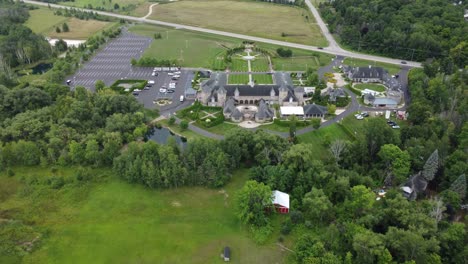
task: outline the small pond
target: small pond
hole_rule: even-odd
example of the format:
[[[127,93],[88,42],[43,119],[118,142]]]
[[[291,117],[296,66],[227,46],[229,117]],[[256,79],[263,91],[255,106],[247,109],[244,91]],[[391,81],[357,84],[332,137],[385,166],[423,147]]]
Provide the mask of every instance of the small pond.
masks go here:
[[[176,135],[169,130],[169,129],[163,127],[161,128],[154,127],[147,137],[148,140],[151,140],[159,144],[166,144],[169,138],[174,138],[178,146],[182,147],[180,148],[185,148],[187,144],[187,138]]]
[[[46,72],[52,68],[53,66],[53,64],[51,63],[41,63],[30,69],[32,70],[32,74],[42,74]]]

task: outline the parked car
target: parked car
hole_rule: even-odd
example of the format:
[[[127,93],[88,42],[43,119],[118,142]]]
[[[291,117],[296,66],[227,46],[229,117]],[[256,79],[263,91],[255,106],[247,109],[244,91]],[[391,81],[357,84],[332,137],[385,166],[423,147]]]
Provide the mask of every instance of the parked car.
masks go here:
[[[395,129],[399,129],[401,127],[397,125],[393,125],[392,128]]]
[[[134,91],[131,93],[135,96],[138,96],[139,94],[139,92]]]
[[[147,86],[149,85],[145,86],[144,90],[150,90],[151,86]]]
[[[134,89],[134,92],[140,92],[142,90],[138,89]]]
[[[72,84],[71,83],[71,80],[67,80],[66,83],[68,85]]]
[[[364,117],[360,115],[359,114],[356,118],[357,120],[361,120],[365,118]]]
[[[184,100],[184,96],[182,94],[180,97],[180,102],[183,102]]]
[[[407,62],[405,61],[401,61],[401,64],[407,64]]]
[[[369,117],[369,114],[366,112],[362,112],[361,115],[363,117]]]
[[[169,76],[173,76],[175,74],[171,72],[168,73]]]
[[[168,92],[167,91],[167,89],[161,88],[159,91],[159,92],[164,93]]]
[[[156,72],[152,72],[151,76],[156,76]]]

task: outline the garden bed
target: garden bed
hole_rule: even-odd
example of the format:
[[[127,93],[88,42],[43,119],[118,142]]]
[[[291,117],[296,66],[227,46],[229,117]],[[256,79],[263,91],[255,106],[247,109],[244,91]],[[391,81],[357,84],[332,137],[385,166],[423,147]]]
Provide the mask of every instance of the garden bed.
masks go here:
[[[143,90],[145,87],[148,81],[146,80],[140,80],[127,79],[123,80],[118,80],[109,87],[113,90],[118,92],[122,94],[128,94],[132,92],[136,89]]]

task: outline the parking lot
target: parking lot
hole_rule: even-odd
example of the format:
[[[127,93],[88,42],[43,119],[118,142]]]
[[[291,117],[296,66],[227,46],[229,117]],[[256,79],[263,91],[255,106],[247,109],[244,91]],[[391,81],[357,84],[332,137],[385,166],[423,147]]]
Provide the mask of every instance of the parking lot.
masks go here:
[[[108,86],[112,85],[116,80],[123,79],[135,79],[151,81],[152,85],[148,85],[144,90],[134,93],[134,96],[147,108],[155,108],[156,106],[154,102],[159,99],[168,99],[172,103],[160,107],[161,111],[177,110],[177,108],[190,103],[185,100],[185,90],[190,87],[194,74],[191,70],[186,70],[173,67],[140,67],[132,66],[130,62],[132,58],[138,59],[144,51],[152,42],[152,38],[143,37],[132,34],[124,30],[120,37],[110,42],[89,61],[84,63],[80,70],[74,75],[68,78],[71,82],[70,87],[83,86],[92,91],[95,91],[95,84],[97,80],[102,80]],[[179,101],[182,95],[184,96],[184,102]]]

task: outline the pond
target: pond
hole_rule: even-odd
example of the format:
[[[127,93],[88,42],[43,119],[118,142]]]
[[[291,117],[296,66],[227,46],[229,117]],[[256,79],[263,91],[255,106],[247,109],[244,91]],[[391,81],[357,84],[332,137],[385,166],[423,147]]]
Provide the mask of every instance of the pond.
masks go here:
[[[32,70],[32,74],[42,74],[46,72],[52,68],[53,66],[53,64],[51,63],[41,63],[30,69]]]
[[[187,144],[187,138],[176,135],[169,130],[170,129],[164,128],[165,127],[159,128],[155,127],[150,133],[147,137],[148,140],[151,140],[159,144],[166,144],[169,139],[170,138],[174,138],[176,142],[176,144],[182,148],[185,148]]]

